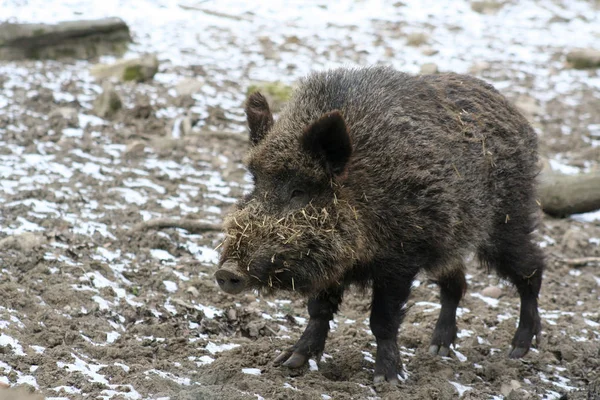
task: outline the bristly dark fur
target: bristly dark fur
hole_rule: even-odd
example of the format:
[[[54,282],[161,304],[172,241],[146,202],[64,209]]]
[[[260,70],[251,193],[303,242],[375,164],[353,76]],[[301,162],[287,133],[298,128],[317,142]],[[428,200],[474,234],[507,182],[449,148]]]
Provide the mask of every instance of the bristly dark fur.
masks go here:
[[[232,257],[232,243],[244,247],[245,260],[240,265],[240,273],[272,279],[286,258],[286,282],[296,275],[304,280],[303,288],[314,288],[309,303],[310,323],[306,333],[288,355],[287,364],[293,367],[324,347],[326,331],[323,319],[332,318],[342,297],[343,288],[352,283],[373,284],[371,327],[377,339],[376,379],[395,380],[400,363],[395,342],[402,315],[401,310],[409,294],[413,277],[423,269],[436,278],[440,286],[442,307],[431,344],[432,353],[446,354],[456,335],[455,311],[465,289],[463,256],[476,251],[481,261],[515,284],[522,300],[520,324],[512,343],[511,358],[524,356],[541,327],[536,304],[545,264],[540,249],[530,241],[536,222],[535,179],[537,172],[537,137],[527,121],[496,89],[479,79],[454,73],[414,77],[386,67],[340,69],[314,73],[302,80],[288,105],[274,123],[263,96],[252,95],[246,108],[253,146],[247,157],[248,168],[255,178],[255,190],[239,204],[239,216],[251,201],[261,203],[260,211],[248,217],[253,220],[289,221],[292,233],[296,219],[285,217],[301,212],[307,205],[335,216],[326,231],[311,232],[306,226],[296,227],[303,233],[289,242],[289,234],[261,234],[269,240],[254,240],[244,229],[244,221],[228,220],[228,238],[222,254],[222,262]],[[294,290],[287,282],[276,288]],[[336,293],[333,309],[329,293]],[[305,254],[302,258],[290,254]]]

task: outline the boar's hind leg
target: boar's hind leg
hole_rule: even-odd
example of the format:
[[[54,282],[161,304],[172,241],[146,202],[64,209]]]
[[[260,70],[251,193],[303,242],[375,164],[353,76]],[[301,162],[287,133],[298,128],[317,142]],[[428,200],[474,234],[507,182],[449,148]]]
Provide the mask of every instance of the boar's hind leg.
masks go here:
[[[441,356],[448,356],[450,348],[456,338],[457,331],[456,320],[456,311],[459,303],[465,292],[467,286],[464,273],[461,266],[449,274],[446,274],[439,278],[437,282],[440,287],[441,309],[434,331],[429,349],[431,354],[438,354]]]
[[[487,247],[480,250],[480,257],[482,261],[495,269],[500,277],[509,279],[516,287],[521,299],[521,306],[519,324],[511,344],[512,346],[509,353],[509,358],[521,358],[529,351],[533,337],[536,336],[536,341],[539,345],[541,337],[541,323],[538,311],[538,297],[541,287],[543,270],[545,265],[542,252],[532,241],[530,234],[523,231],[522,227],[514,226],[510,229],[512,220],[502,226],[491,239]]]
[[[342,299],[344,288],[340,286],[320,292],[317,296],[311,298],[308,302],[309,322],[304,332],[301,337],[295,345],[289,349],[282,352],[274,361],[275,366],[282,364],[287,367],[296,368],[303,366],[312,356],[320,357],[323,351],[325,343],[329,330],[329,321],[333,319],[333,315],[337,312]]]
[[[385,380],[391,383],[398,383],[398,373],[402,374],[401,368],[402,364],[399,355],[397,340],[398,330],[404,315],[403,307],[410,293],[412,280],[405,277],[396,277],[396,278],[376,280],[373,286],[373,298],[371,307],[370,326],[372,331],[376,338],[377,346],[374,379],[374,383],[379,383]]]

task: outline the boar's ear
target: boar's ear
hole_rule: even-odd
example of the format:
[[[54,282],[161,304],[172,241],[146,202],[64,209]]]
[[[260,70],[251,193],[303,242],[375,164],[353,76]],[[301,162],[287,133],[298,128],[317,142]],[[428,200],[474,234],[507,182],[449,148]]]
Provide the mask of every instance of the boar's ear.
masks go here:
[[[273,124],[273,117],[266,99],[260,92],[254,92],[248,97],[245,108],[249,130],[249,136],[252,147],[253,146],[259,143],[266,135]]]
[[[346,171],[346,165],[352,153],[352,146],[346,124],[340,111],[336,110],[329,113],[325,114],[306,128],[303,134],[302,143],[304,150],[324,161],[329,172],[339,178],[344,178]]]

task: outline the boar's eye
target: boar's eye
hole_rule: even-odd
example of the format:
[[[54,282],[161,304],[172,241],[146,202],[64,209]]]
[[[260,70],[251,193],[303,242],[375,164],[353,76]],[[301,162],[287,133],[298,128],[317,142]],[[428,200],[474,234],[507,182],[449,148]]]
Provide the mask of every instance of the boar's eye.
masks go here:
[[[307,193],[305,191],[297,189],[293,190],[290,197],[292,198],[290,199],[298,198],[303,196]]]
[[[294,203],[296,205],[304,205],[309,202],[307,201],[309,200],[307,192],[303,190],[299,189],[293,189],[290,195],[290,201]]]

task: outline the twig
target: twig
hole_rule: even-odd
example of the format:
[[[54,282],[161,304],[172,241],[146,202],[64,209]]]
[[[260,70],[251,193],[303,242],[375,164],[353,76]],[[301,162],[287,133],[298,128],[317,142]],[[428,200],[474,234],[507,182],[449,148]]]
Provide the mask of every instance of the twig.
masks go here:
[[[223,18],[232,19],[237,21],[244,20],[249,21],[250,19],[244,16],[239,16],[211,10],[204,8],[192,5],[178,4],[179,7],[185,10],[201,11],[209,15],[215,16]],[[207,1],[201,2],[203,3]]]
[[[221,231],[222,227],[217,224],[208,223],[195,220],[185,219],[176,219],[160,218],[150,220],[140,223],[133,227],[133,231],[142,231],[150,229],[155,229],[178,228],[183,229],[191,233],[201,233],[206,232]]]
[[[589,264],[599,264],[600,266],[600,257],[582,257],[580,258],[564,259],[560,259],[559,261],[573,267],[581,267],[585,266]]]

